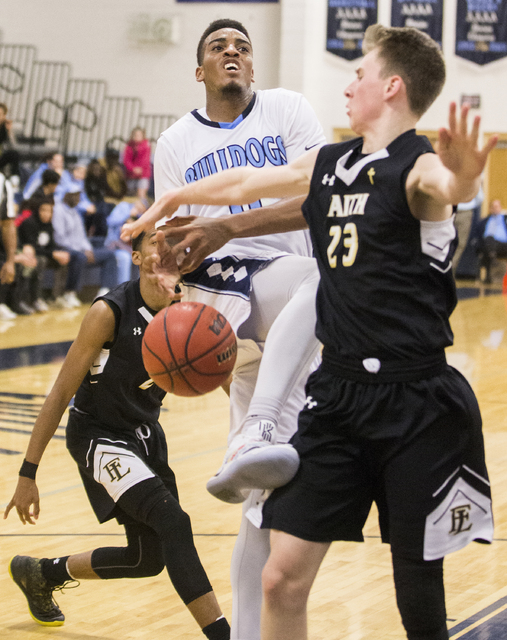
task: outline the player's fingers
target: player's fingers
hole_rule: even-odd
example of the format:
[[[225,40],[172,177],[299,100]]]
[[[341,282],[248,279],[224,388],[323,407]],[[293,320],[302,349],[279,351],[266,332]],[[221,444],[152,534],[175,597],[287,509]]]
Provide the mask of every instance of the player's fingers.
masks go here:
[[[440,128],[438,134],[439,132],[439,150],[445,150],[450,142],[451,141],[451,137],[449,131],[444,128]]]
[[[476,115],[474,118],[471,131],[470,134],[470,141],[474,147],[478,147],[479,133],[481,119],[479,115]]]
[[[496,133],[495,135],[491,136],[486,143],[483,148],[483,153],[487,156],[490,152],[496,145],[499,139],[499,137]]]
[[[5,509],[3,518],[6,519],[14,505],[12,499]]]
[[[459,132],[461,136],[466,137],[467,135],[468,123],[468,119],[469,105],[465,103],[462,105],[461,110],[459,124]]]
[[[457,122],[456,111],[457,107],[455,102],[451,102],[450,104],[449,111],[449,129],[451,133],[452,134],[456,132],[457,128]]]
[[[203,261],[207,257],[208,253],[200,248],[193,251],[186,253],[183,259],[179,265],[179,269],[181,274],[189,273],[197,268]]]
[[[165,222],[165,226],[175,228],[186,226],[192,223],[196,218],[196,216],[176,216]]]

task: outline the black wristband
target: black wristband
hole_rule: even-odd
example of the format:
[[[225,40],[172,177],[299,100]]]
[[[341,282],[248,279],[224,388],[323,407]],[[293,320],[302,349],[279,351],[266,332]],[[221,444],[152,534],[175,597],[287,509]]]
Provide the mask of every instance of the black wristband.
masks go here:
[[[37,464],[31,463],[24,459],[19,472],[19,476],[25,477],[30,479],[35,480],[37,470],[39,465]]]

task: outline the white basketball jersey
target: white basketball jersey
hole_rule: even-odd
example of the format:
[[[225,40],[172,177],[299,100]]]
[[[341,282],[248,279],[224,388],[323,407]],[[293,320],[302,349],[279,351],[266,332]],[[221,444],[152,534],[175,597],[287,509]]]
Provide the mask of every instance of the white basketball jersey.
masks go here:
[[[157,199],[167,190],[184,185],[211,174],[238,166],[260,167],[287,164],[311,148],[325,144],[323,131],[311,106],[301,94],[282,89],[275,89],[256,92],[250,104],[233,123],[220,123],[209,121],[204,108],[187,114],[160,135],[155,156],[155,194]],[[286,254],[312,256],[312,249],[307,230],[262,236],[255,238],[236,238],[212,255],[219,257],[235,255],[239,258],[268,258]],[[241,206],[222,206],[200,205],[183,206],[174,214],[180,216],[192,215],[208,217],[217,217],[257,208],[275,201],[263,200]]]

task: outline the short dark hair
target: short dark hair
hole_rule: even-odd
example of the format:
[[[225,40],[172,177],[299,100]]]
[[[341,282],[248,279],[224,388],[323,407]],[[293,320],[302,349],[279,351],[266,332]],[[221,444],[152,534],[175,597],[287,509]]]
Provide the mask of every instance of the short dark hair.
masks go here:
[[[60,174],[55,171],[50,169],[46,169],[42,174],[41,179],[42,177],[42,186],[46,186],[49,184],[58,184],[60,180]]]
[[[424,114],[441,92],[446,78],[445,64],[442,54],[437,44],[426,34],[418,29],[410,27],[384,27],[378,23],[367,28],[363,42],[363,53],[367,53],[377,48],[379,57],[383,63],[382,76],[399,75],[406,85],[408,104],[414,114],[420,117]]]
[[[197,49],[197,62],[200,67],[204,56],[204,44],[207,37],[212,33],[218,30],[228,28],[234,29],[244,34],[250,42],[250,37],[245,27],[238,21],[230,19],[217,19],[210,24],[203,33],[199,41]]]
[[[143,230],[139,235],[131,240],[132,250],[135,251],[139,251],[143,240],[146,234]]]
[[[48,204],[52,206],[54,205],[54,200],[53,196],[40,196],[38,197],[36,196],[29,199],[25,207],[33,212],[37,212],[41,205]]]

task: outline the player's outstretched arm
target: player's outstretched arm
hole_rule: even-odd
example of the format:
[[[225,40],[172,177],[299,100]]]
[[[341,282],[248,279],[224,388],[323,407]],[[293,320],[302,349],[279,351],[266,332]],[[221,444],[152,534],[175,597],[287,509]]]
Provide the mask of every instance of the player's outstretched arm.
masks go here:
[[[476,115],[470,129],[468,123],[469,106],[464,104],[458,117],[456,103],[451,103],[449,111],[449,127],[439,129],[438,156],[427,154],[419,158],[412,173],[416,174],[418,190],[441,205],[457,204],[461,202],[468,202],[476,195],[480,188],[481,176],[485,167],[488,155],[496,144],[499,136],[491,136],[483,148],[479,148],[479,139],[480,117]]]
[[[289,164],[277,167],[257,168],[240,167],[221,172],[165,193],[135,222],[124,226],[121,237],[125,242],[152,226],[164,216],[171,217],[182,204],[239,205],[253,202],[261,198],[285,198],[307,194],[313,170],[319,149],[313,149]]]
[[[233,215],[225,216],[218,218],[209,218],[192,216],[184,217],[176,217],[167,222],[163,229],[167,239],[173,243],[172,251],[178,256],[179,269],[182,274],[192,271],[209,255],[222,247],[232,238],[256,236],[305,229],[307,225],[302,213],[301,208],[306,196],[299,196],[292,198],[286,198],[268,206]]]
[[[69,403],[89,369],[100,352],[104,343],[111,340],[114,336],[115,321],[113,312],[105,302],[98,301],[89,310],[83,321],[78,336],[70,348],[56,381],[36,420],[25,456],[28,462],[38,465],[47,446],[59,425],[62,416]],[[40,512],[39,493],[35,480],[20,476],[15,492],[4,513],[4,519],[8,517],[10,510],[15,508],[22,523],[35,524]]]

